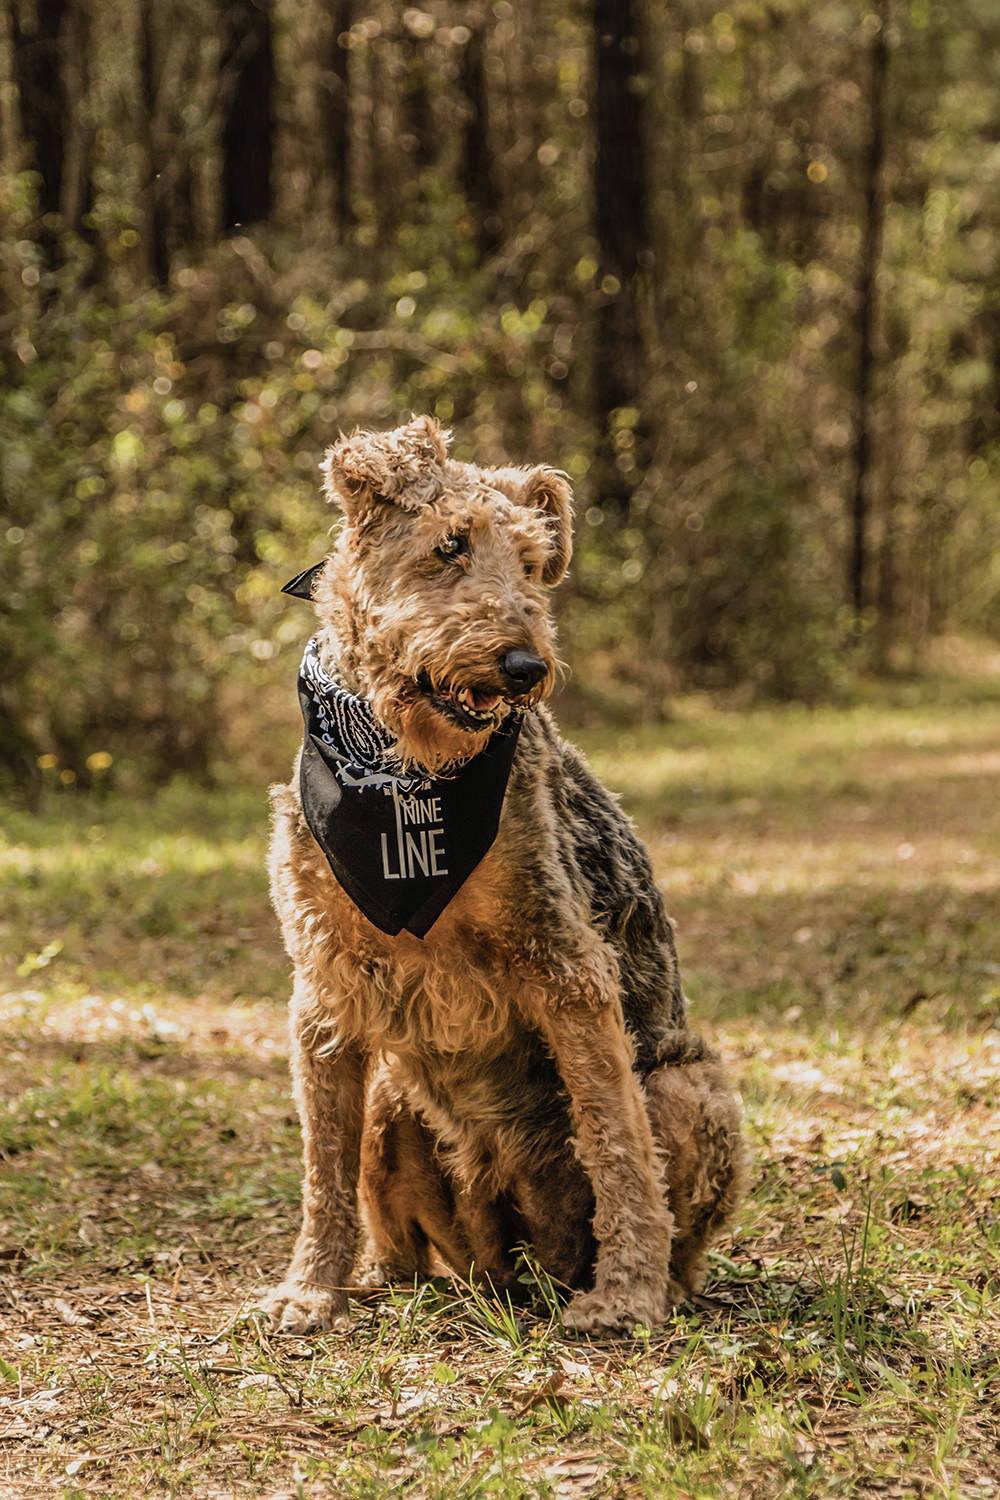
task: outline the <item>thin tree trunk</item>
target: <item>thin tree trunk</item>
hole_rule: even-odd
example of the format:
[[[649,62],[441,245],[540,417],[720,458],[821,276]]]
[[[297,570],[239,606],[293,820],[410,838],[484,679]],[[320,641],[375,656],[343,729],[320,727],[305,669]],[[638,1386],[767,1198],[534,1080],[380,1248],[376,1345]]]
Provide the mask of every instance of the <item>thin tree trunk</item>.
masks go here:
[[[596,312],[593,391],[598,440],[596,474],[598,499],[624,512],[646,460],[647,438],[640,410],[645,360],[639,319],[638,286],[640,271],[650,262],[647,167],[645,144],[643,52],[635,0],[593,0],[594,78],[593,128],[596,146],[594,172],[594,217],[602,298]],[[623,426],[618,416],[624,408],[635,408],[641,415]]]
[[[508,38],[500,53],[503,63],[503,88],[494,98],[496,123],[499,127],[499,166],[501,174],[501,196],[508,206],[508,217],[518,220],[529,214],[539,195],[541,178],[537,150],[545,138],[546,105],[552,100],[547,81],[541,75],[537,60],[551,50],[553,43],[543,0],[521,0],[515,9],[514,34]]]
[[[365,50],[367,65],[365,83],[367,95],[364,114],[368,121],[368,153],[369,159],[368,192],[376,230],[376,245],[381,251],[391,246],[397,229],[401,194],[388,191],[386,185],[392,173],[398,172],[400,165],[395,153],[386,150],[387,139],[395,141],[397,132],[390,129],[388,117],[394,120],[385,55],[389,43],[370,40]]]
[[[224,229],[228,230],[269,220],[273,206],[272,166],[274,141],[274,65],[272,20],[270,0],[222,0],[225,34],[220,63],[224,104],[222,132],[222,209]]]
[[[854,454],[854,479],[850,510],[850,546],[848,566],[848,593],[856,626],[866,605],[869,564],[868,556],[873,463],[874,423],[874,392],[876,369],[875,340],[878,314],[877,283],[884,215],[883,175],[885,154],[885,103],[888,63],[886,32],[886,0],[879,0],[876,12],[880,23],[870,47],[869,132],[865,162],[863,236],[858,292],[856,403]]]
[[[427,73],[427,43],[423,36],[406,34],[402,40],[403,62],[402,95],[403,142],[413,164],[414,171],[417,176],[433,164],[434,156],[431,103]]]
[[[84,221],[94,205],[93,169],[94,125],[90,110],[91,17],[89,9],[79,1],[70,7],[66,20],[64,36],[64,86],[68,117],[73,123],[72,131],[66,143],[61,190],[61,212],[66,225],[84,238],[95,239],[92,226]]]
[[[157,121],[158,99],[154,10],[155,0],[141,0],[140,27],[140,74],[142,109],[142,132],[146,171],[144,197],[146,258],[149,271],[159,284],[165,285],[169,275],[169,253],[166,208],[157,141]]]
[[[189,157],[179,169],[174,190],[171,196],[174,237],[174,244],[188,246],[194,244],[197,236],[195,202],[195,185],[191,161]]]
[[[33,11],[23,10],[18,0],[11,0],[9,11],[15,80],[18,88],[22,136],[30,144],[34,169],[39,173],[38,207],[41,218],[61,212],[66,147],[65,134],[67,123],[66,95],[62,64],[63,30],[69,14],[69,0],[36,0]],[[49,249],[54,249],[55,242],[53,237]]]
[[[354,0],[332,0],[331,15],[332,32],[329,59],[329,90],[327,106],[327,134],[331,175],[334,186],[333,215],[341,243],[347,238],[355,222],[352,192],[352,140],[350,124],[350,67],[351,51],[346,39],[353,21]]]
[[[501,222],[497,186],[489,135],[489,101],[485,57],[485,27],[481,21],[472,26],[470,38],[462,52],[459,81],[466,109],[459,174],[460,183],[465,197],[476,216],[476,236],[480,257],[484,259],[496,252],[500,242]]]
[[[882,530],[879,544],[876,595],[877,621],[875,644],[877,669],[884,672],[891,668],[897,626],[899,581],[897,555],[899,520],[899,499],[896,476],[899,471],[899,452],[885,452],[883,465],[884,481],[882,500]],[[894,449],[898,446],[897,438],[904,420],[896,402],[889,414],[890,428]]]

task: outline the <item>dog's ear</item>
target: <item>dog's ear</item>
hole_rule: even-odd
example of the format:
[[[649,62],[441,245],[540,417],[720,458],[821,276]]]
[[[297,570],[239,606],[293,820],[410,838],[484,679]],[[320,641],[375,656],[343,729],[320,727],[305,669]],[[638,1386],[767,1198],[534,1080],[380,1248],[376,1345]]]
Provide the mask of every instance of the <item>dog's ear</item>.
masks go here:
[[[440,492],[444,481],[443,469],[451,436],[431,417],[422,416],[388,432],[355,431],[328,448],[321,466],[324,489],[328,499],[350,518],[368,503],[390,502],[414,511],[433,501]]]
[[[572,555],[573,497],[568,476],[561,471],[544,466],[539,466],[527,472],[517,497],[518,503],[540,510],[549,518],[551,549],[543,570],[542,580],[549,588],[557,585],[566,574]]]

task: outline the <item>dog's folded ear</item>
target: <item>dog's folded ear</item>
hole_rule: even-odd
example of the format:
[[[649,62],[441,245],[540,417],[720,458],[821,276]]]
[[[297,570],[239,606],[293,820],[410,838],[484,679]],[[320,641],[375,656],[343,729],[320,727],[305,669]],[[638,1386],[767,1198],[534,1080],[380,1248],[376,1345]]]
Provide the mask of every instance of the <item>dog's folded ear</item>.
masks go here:
[[[450,434],[431,417],[421,416],[388,432],[355,431],[328,448],[321,466],[327,498],[350,517],[366,503],[386,501],[415,510],[433,501],[442,488]]]
[[[572,554],[573,497],[570,483],[566,473],[544,466],[539,466],[528,471],[517,497],[518,503],[541,510],[548,516],[551,541],[551,549],[543,570],[542,579],[547,586],[553,587],[560,582],[567,572]]]

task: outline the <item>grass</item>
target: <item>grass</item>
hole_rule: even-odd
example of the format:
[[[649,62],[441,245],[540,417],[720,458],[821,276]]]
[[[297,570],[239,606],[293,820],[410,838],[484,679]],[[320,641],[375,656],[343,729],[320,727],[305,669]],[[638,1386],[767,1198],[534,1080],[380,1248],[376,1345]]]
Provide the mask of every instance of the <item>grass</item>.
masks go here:
[[[662,1328],[620,1343],[564,1339],[544,1294],[532,1314],[446,1284],[357,1303],[352,1334],[293,1341],[273,1339],[248,1310],[291,1246],[298,1193],[297,1132],[286,1084],[283,1012],[287,976],[261,874],[266,821],[263,787],[211,794],[174,786],[146,800],[51,795],[38,818],[5,810],[0,877],[0,1495],[446,1497],[983,1495],[1000,1493],[999,1139],[996,1110],[1000,957],[1000,701],[954,689],[929,702],[903,689],[850,708],[726,715],[689,700],[669,727],[585,737],[595,765],[624,795],[647,837],[678,928],[681,955],[698,1020],[725,1050],[742,1085],[756,1158],[753,1189],[733,1234],[719,1248],[707,1297]]]

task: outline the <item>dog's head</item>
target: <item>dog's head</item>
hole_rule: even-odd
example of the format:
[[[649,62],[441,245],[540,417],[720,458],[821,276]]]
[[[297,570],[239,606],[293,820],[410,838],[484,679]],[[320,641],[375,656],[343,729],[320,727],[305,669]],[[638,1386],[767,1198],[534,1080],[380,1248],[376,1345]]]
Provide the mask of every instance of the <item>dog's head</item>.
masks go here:
[[[571,553],[571,492],[566,476],[548,467],[484,469],[448,458],[448,436],[432,418],[422,416],[388,433],[356,432],[329,448],[322,466],[327,497],[343,511],[344,524],[331,559],[320,578],[314,595],[321,618],[333,628],[343,663],[380,720],[395,735],[402,759],[434,770],[477,753],[512,710],[533,706],[551,691],[556,665],[548,593],[566,573]]]

